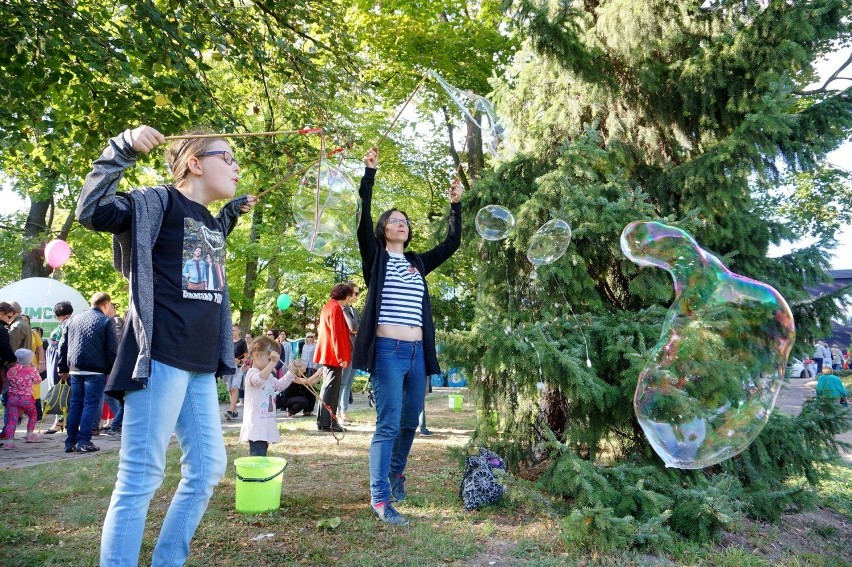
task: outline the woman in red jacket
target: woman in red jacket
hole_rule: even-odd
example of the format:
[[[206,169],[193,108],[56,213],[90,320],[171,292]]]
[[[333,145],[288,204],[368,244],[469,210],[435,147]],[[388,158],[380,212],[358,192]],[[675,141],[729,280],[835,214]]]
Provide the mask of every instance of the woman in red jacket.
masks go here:
[[[322,403],[318,409],[317,424],[319,430],[339,432],[345,431],[336,421],[332,424],[332,416],[336,415],[343,369],[352,363],[349,327],[343,313],[342,307],[353,294],[354,290],[350,285],[342,283],[334,286],[330,294],[330,299],[322,310],[319,321],[317,346],[314,357],[314,363],[323,365],[323,384],[320,395]],[[331,407],[331,415],[327,408]]]

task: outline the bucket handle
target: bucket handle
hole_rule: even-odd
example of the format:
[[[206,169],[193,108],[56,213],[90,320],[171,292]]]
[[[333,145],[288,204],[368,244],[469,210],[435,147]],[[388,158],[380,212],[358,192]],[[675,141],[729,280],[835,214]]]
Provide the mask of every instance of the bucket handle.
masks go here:
[[[243,477],[237,472],[235,473],[238,480],[245,482],[267,482],[273,479],[282,474],[286,468],[288,463],[285,462],[283,467],[276,473],[266,478],[247,478]]]

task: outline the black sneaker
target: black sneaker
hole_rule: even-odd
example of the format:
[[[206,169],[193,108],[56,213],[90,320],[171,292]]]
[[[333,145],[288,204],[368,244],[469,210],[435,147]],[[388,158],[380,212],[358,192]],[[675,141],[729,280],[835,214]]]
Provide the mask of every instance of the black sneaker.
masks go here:
[[[386,524],[404,526],[409,524],[408,520],[393,508],[390,502],[381,503],[370,505],[376,515]]]
[[[88,444],[78,444],[76,447],[76,453],[83,453],[96,452],[100,450],[100,448],[90,443]]]
[[[346,429],[336,424],[332,426],[318,426],[318,431],[329,432],[341,433],[347,431]]]
[[[64,452],[67,453],[71,453],[75,452],[75,446],[73,445],[65,445]]]
[[[105,433],[108,436],[114,436],[122,434],[120,429],[111,429]]]
[[[426,428],[421,428],[419,431],[420,435],[425,436],[429,436],[433,435],[433,432],[432,432]]]
[[[397,501],[401,502],[406,500],[407,496],[404,486],[405,476],[401,474],[389,477],[391,491],[392,501]]]
[[[238,412],[234,411],[235,412],[231,412],[230,410],[226,410],[224,414],[226,420],[231,421],[237,418],[238,416]]]

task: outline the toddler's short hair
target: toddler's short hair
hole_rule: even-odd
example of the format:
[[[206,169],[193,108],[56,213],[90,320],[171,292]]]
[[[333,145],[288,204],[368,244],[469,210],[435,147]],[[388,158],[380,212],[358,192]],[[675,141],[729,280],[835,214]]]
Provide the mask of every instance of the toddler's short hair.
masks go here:
[[[253,355],[256,353],[269,352],[267,353],[278,352],[280,349],[280,345],[271,338],[264,335],[262,335],[252,341],[250,348],[250,354]]]

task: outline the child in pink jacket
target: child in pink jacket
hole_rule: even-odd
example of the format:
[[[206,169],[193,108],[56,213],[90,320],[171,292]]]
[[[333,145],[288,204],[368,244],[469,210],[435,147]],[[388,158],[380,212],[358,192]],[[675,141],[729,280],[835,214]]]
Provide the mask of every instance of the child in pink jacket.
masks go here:
[[[15,449],[14,438],[19,418],[21,412],[25,413],[28,418],[25,443],[36,442],[40,440],[40,436],[34,433],[37,417],[35,402],[33,395],[33,386],[41,383],[41,378],[33,363],[33,352],[28,349],[22,348],[15,351],[17,362],[7,370],[8,394],[7,410],[9,418],[6,428],[6,442],[3,448],[7,450]]]

